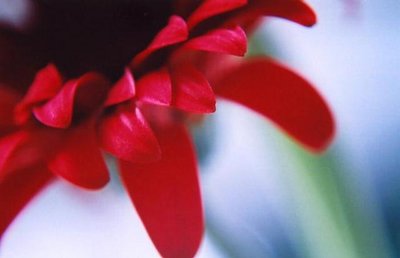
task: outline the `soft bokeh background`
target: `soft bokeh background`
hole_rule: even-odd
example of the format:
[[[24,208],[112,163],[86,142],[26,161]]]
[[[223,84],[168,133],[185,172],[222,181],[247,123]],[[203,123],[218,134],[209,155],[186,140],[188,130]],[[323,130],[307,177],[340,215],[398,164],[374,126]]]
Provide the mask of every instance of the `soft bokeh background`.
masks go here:
[[[270,19],[260,29],[254,40],[253,49],[272,54],[293,67],[312,81],[331,104],[338,124],[336,141],[323,156],[313,156],[303,151],[262,118],[239,106],[224,102],[220,103],[218,110],[197,133],[202,159],[202,181],[207,220],[207,234],[198,257],[256,257],[353,258],[400,257],[400,41],[400,0],[376,0],[360,1],[361,7],[347,10],[344,0],[309,0],[319,15],[319,24],[310,30],[279,19]],[[64,182],[58,182],[44,191],[14,223],[5,237],[0,250],[0,258],[110,258],[158,257],[126,196],[116,180],[100,193],[79,191]]]

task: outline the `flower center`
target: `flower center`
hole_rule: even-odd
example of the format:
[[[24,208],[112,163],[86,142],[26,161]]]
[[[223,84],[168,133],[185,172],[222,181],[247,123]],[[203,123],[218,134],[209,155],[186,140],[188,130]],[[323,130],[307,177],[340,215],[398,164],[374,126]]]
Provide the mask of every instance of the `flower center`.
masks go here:
[[[38,8],[39,12],[39,20],[34,34],[35,40],[41,56],[45,57],[46,61],[54,62],[66,77],[76,77],[88,71],[98,71],[108,76],[111,80],[115,80],[122,74],[124,67],[129,63],[133,56],[145,48],[155,35],[166,23],[172,12],[172,0],[79,0],[39,0]]]

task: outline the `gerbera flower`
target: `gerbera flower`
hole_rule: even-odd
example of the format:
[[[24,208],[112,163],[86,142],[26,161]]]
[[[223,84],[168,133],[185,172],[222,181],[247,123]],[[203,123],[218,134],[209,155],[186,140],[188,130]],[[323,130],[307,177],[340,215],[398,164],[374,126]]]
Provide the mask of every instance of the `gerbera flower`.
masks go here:
[[[266,0],[142,1],[138,0],[110,1],[58,1],[30,0],[29,21],[16,26],[12,22],[3,21],[0,34],[0,230],[1,234],[31,198],[54,178],[62,178],[82,188],[99,189],[109,182],[108,170],[103,157],[103,152],[110,154],[118,160],[122,180],[154,244],[163,257],[192,257],[196,253],[203,234],[203,216],[195,154],[186,126],[192,114],[207,114],[215,111],[215,95],[240,103],[267,117],[308,149],[315,151],[323,150],[331,140],[334,129],[332,116],[324,101],[309,83],[285,67],[265,57],[246,59],[232,57],[242,57],[246,51],[246,33],[250,34],[262,16],[277,16],[308,26],[315,24],[315,13],[301,0]]]

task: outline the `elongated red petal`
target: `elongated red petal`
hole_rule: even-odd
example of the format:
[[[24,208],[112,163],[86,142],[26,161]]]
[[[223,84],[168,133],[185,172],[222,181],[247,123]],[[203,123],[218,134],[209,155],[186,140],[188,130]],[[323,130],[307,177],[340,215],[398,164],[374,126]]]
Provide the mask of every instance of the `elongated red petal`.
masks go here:
[[[267,117],[305,146],[315,151],[320,151],[327,147],[332,139],[334,132],[334,123],[332,115],[327,105],[317,91],[305,80],[298,75],[281,65],[267,59],[255,59],[244,63],[238,67],[225,74],[222,80],[218,82],[215,88],[217,95],[242,104],[258,112]]]
[[[145,75],[138,81],[136,91],[137,89],[136,99],[139,101],[152,104],[161,105],[165,106],[171,104],[171,92],[172,90],[170,74],[166,68],[162,68],[162,69],[148,73]]]
[[[0,238],[2,237],[5,231],[14,219],[33,197],[49,183],[53,176],[44,165],[23,170],[16,171],[0,181]]]
[[[247,49],[247,40],[245,32],[238,26],[232,29],[217,29],[210,32],[206,34],[193,39],[187,42],[183,47],[186,48],[198,50],[202,50],[212,52],[222,53],[240,56],[242,56],[246,53]]]
[[[119,108],[115,113],[105,117],[100,130],[100,134],[102,146],[105,150],[120,159],[135,162],[146,162],[158,160],[160,156],[160,150],[158,142],[139,109],[136,107],[128,106],[124,106]]]
[[[13,134],[4,137],[0,139],[0,179],[6,175],[9,171],[26,162],[18,159],[16,161],[14,157],[17,148],[27,140],[27,134],[24,132],[18,132]],[[29,158],[31,157],[26,157]]]
[[[159,162],[140,165],[126,162],[120,162],[122,179],[135,206],[154,244],[162,256],[166,258],[190,258],[194,256],[199,246],[203,233],[203,217],[196,162],[193,148],[185,128],[177,125],[158,130],[156,134],[162,149],[162,158]]]
[[[229,23],[238,24],[244,25],[252,22],[259,17],[264,16],[273,16],[278,17],[292,21],[305,26],[311,26],[315,24],[317,20],[317,16],[311,7],[302,0],[271,0],[267,1],[263,0],[252,0],[249,4],[244,10],[237,13]]]
[[[105,105],[108,106],[114,105],[134,98],[135,96],[136,89],[135,88],[135,82],[133,76],[131,72],[127,67],[124,74],[120,79],[113,87],[108,94],[107,99]]]
[[[143,51],[136,55],[133,61],[133,66],[136,66],[143,62],[146,58],[156,51],[162,48],[179,43],[185,41],[188,37],[188,31],[186,23],[181,17],[175,15],[170,17],[168,24],[159,32],[147,48]]]
[[[256,0],[261,3],[260,8],[262,8],[264,12],[264,15],[270,16],[274,16],[290,20],[305,26],[313,26],[317,21],[317,17],[315,13],[311,7],[302,0],[296,0],[284,1],[278,0],[270,1]]]
[[[101,188],[107,184],[109,180],[109,175],[108,170],[98,144],[94,123],[90,121],[73,129],[72,129],[66,137],[63,145],[54,157],[49,163],[49,169],[54,173],[60,176],[78,186],[89,189],[97,189]]]
[[[31,108],[35,105],[48,100],[57,95],[58,91],[62,88],[62,76],[54,65],[50,64],[38,72],[33,82],[24,98],[18,105],[16,108],[16,121],[21,124],[27,120],[31,113]]]
[[[248,0],[229,0],[231,1],[223,0],[205,0],[191,15],[188,19],[188,25],[189,29],[191,29],[201,22],[213,16],[227,12],[233,10],[242,6],[246,4]]]
[[[34,108],[33,112],[36,118],[42,123],[51,127],[60,128],[68,128],[72,121],[73,108],[73,104],[76,91],[78,87],[78,83],[72,82],[67,84],[66,84],[59,94],[54,98],[48,102],[43,106]]]
[[[19,131],[1,138],[0,139],[0,179],[9,173],[15,170],[21,170],[30,167],[35,166],[39,163],[43,163],[55,152],[63,138],[63,133],[57,130],[43,129],[36,129],[38,130],[26,131]]]
[[[86,109],[91,110],[93,106],[99,104],[102,100],[107,83],[104,77],[95,73],[88,73],[78,79],[67,82],[57,95],[42,106],[34,108],[33,112],[36,118],[45,125],[56,128],[67,128],[71,124],[74,111],[74,106],[76,105],[81,108],[80,112],[86,112]]]
[[[214,93],[209,83],[205,77],[195,68],[189,64],[183,64],[172,68],[171,72],[173,76],[172,78],[173,84],[173,90],[172,105],[180,109],[191,112],[198,113],[210,113],[215,112],[215,106],[216,102]]]

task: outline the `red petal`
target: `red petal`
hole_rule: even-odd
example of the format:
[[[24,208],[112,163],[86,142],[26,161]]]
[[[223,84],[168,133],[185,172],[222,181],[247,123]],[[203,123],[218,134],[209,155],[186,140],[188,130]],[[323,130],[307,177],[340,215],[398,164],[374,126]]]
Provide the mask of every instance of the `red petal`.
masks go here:
[[[105,118],[102,123],[100,132],[102,145],[104,149],[120,159],[121,159],[133,162],[146,162],[158,160],[160,156],[160,151],[158,143],[153,133],[139,109],[137,107],[125,106],[121,106],[115,113]]]
[[[187,42],[184,46],[184,48],[214,52],[220,53],[224,53],[233,55],[242,56],[246,53],[247,47],[247,40],[245,32],[238,26],[233,29],[218,29],[210,32],[206,34],[193,39]]]
[[[128,100],[133,99],[135,95],[135,82],[133,76],[131,72],[127,67],[124,74],[117,83],[114,84],[113,88],[109,91],[107,99],[105,105],[109,106],[124,102]]]
[[[52,178],[52,175],[44,166],[17,171],[0,181],[0,239],[7,228],[14,219],[32,198],[49,183]]]
[[[22,101],[18,105],[16,109],[16,119],[18,123],[24,123],[29,117],[31,113],[31,109],[34,105],[50,99],[55,96],[62,87],[62,76],[54,65],[50,64],[44,68],[37,73],[35,78],[27,93]]]
[[[58,151],[54,158],[49,163],[49,169],[54,173],[60,176],[78,186],[89,189],[97,189],[101,188],[107,184],[109,180],[108,170],[101,152],[98,146],[96,132],[93,123],[90,121],[74,129],[65,137],[65,141],[62,147]]]
[[[73,106],[75,95],[79,84],[75,82],[70,82],[65,85],[61,91],[56,97],[52,99],[43,106],[34,108],[33,112],[36,118],[42,123],[51,127],[60,128],[68,128],[72,121]]]
[[[259,17],[264,15],[267,16],[273,16],[283,18],[300,24],[306,26],[311,26],[315,24],[317,20],[316,15],[312,8],[303,1],[299,0],[272,0],[268,1],[262,0],[254,0],[249,3],[248,7],[242,11],[229,22],[236,24],[247,24],[251,21],[255,20]]]
[[[63,137],[62,132],[56,130],[42,129],[41,130],[27,131],[20,131],[2,138],[0,140],[0,179],[11,171],[24,169],[27,167],[31,167],[43,162],[54,153]]]
[[[143,51],[136,55],[133,61],[133,65],[136,66],[143,62],[146,58],[156,51],[162,48],[179,43],[185,41],[188,37],[188,31],[186,23],[181,17],[175,15],[170,17],[169,21],[166,27],[163,28],[155,37],[148,47]]]
[[[207,80],[197,69],[192,66],[187,64],[184,64],[179,66],[174,67],[172,72],[173,76],[173,94],[172,105],[183,110],[196,113],[210,113],[215,112],[215,106],[216,102],[214,93]]]
[[[66,128],[70,126],[72,119],[74,109],[74,105],[78,105],[80,113],[84,113],[90,111],[92,107],[98,105],[102,100],[107,83],[105,79],[102,76],[95,73],[88,73],[76,80],[68,81],[57,95],[45,104],[42,106],[34,108],[33,112],[36,118],[45,125],[56,128]]]
[[[281,18],[287,19],[305,26],[313,26],[317,21],[317,17],[315,13],[311,7],[303,1],[299,0],[285,1],[278,0],[272,1],[267,1],[257,0],[262,3],[262,7],[264,11],[264,15],[280,17]]]
[[[160,70],[149,73],[145,75],[138,81],[136,91],[137,89],[137,100],[148,103],[160,105],[169,105],[171,102],[171,80],[169,72],[165,69],[160,69]]]
[[[213,16],[233,10],[247,4],[247,0],[229,0],[231,1],[223,0],[204,0],[202,4],[196,9],[188,19],[188,27],[191,29],[201,22]]]
[[[17,148],[27,140],[27,134],[24,132],[18,132],[7,136],[0,139],[0,179],[5,176],[8,172],[18,166],[22,163],[27,163],[18,159],[14,158]]]
[[[321,151],[331,142],[334,132],[334,123],[332,115],[327,105],[317,91],[305,80],[296,74],[281,65],[266,59],[255,59],[247,62],[225,74],[222,80],[218,81],[215,91],[220,96],[238,102],[256,111],[269,118],[285,131],[307,147],[315,151]]]
[[[162,256],[166,258],[173,257],[193,257],[198,249],[203,233],[203,219],[202,208],[197,171],[197,166],[192,145],[185,128],[178,125],[156,131],[162,150],[162,158],[159,162],[141,165],[125,162],[121,162],[122,179],[135,206],[154,244]]]

